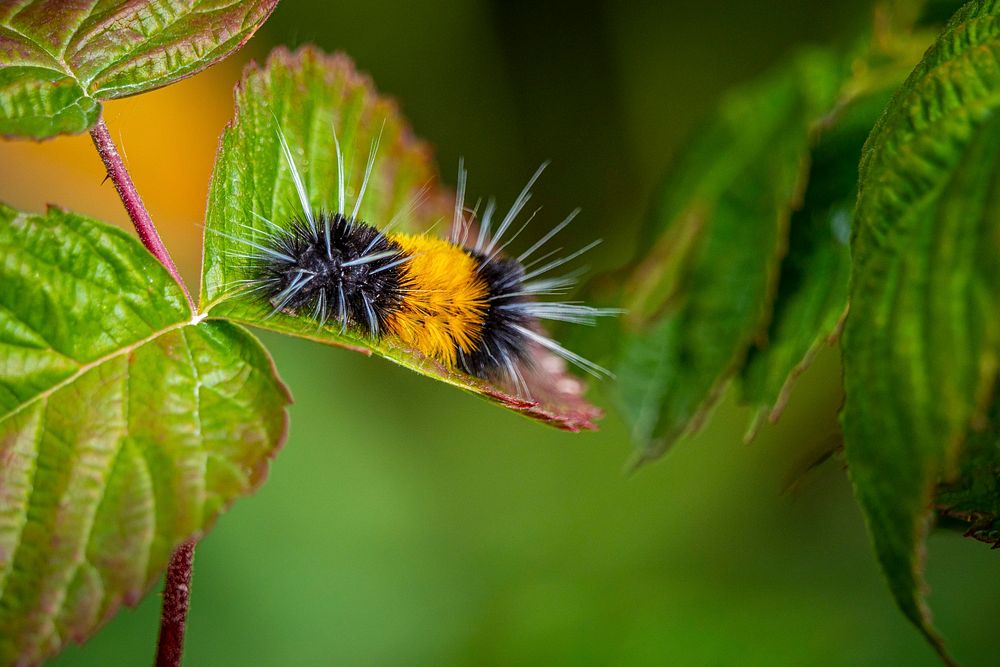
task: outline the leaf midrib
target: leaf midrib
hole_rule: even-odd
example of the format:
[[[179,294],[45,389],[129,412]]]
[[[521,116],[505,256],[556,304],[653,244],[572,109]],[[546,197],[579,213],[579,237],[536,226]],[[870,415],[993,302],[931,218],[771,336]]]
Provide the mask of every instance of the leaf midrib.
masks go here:
[[[204,315],[197,315],[188,320],[179,321],[158,330],[146,337],[117,349],[99,358],[81,365],[75,372],[25,401],[12,410],[0,417],[0,424],[36,402],[47,398],[60,389],[71,384],[91,370],[118,357],[131,352],[169,333],[183,328],[187,326],[195,326],[204,319]]]

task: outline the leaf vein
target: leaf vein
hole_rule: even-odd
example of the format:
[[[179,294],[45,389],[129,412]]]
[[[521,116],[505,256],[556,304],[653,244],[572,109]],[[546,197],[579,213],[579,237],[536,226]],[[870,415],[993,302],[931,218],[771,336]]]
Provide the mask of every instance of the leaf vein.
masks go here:
[[[142,339],[118,349],[91,362],[81,365],[76,372],[29,399],[14,409],[0,417],[0,424],[36,401],[46,398],[63,387],[72,383],[90,370],[141,347],[174,330],[191,325],[190,321],[186,320],[166,327]]]

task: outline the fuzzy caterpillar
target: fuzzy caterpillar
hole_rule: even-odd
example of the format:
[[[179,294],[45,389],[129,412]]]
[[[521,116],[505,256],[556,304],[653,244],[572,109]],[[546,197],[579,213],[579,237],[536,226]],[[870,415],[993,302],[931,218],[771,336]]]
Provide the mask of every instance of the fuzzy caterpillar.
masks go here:
[[[288,145],[279,129],[278,138],[298,195],[302,213],[284,225],[256,215],[267,227],[256,240],[228,237],[250,247],[244,291],[255,293],[277,312],[313,319],[319,327],[335,326],[374,339],[390,335],[404,345],[446,366],[489,381],[507,382],[524,396],[531,397],[520,370],[532,360],[534,348],[542,347],[596,376],[611,375],[607,370],[561,346],[545,334],[539,321],[550,320],[589,324],[597,317],[618,314],[616,309],[600,309],[573,302],[537,301],[538,297],[563,294],[576,283],[577,274],[548,277],[549,273],[594,247],[596,241],[565,257],[551,259],[558,250],[532,257],[578,215],[576,210],[519,256],[510,258],[503,252],[531,219],[505,238],[532,195],[530,189],[547,165],[540,166],[492,233],[496,205],[490,200],[476,229],[466,216],[464,197],[467,174],[461,162],[450,238],[394,233],[357,219],[377,151],[378,139],[372,145],[362,183],[351,213],[346,209],[343,154],[334,134],[338,171],[338,210],[333,213],[314,211]]]

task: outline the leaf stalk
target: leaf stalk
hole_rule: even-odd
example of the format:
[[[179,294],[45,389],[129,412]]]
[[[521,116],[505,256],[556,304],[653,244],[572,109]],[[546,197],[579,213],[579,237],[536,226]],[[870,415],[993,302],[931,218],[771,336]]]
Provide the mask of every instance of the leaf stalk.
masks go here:
[[[102,116],[90,132],[93,142],[121,199],[142,243],[150,252],[167,270],[183,291],[193,312],[197,311],[195,303],[177,268],[164,245],[112,139],[106,124]]]
[[[189,540],[177,548],[172,557],[167,572],[161,614],[161,621],[155,666],[160,667],[179,667],[181,663],[189,602],[193,563],[195,540]]]

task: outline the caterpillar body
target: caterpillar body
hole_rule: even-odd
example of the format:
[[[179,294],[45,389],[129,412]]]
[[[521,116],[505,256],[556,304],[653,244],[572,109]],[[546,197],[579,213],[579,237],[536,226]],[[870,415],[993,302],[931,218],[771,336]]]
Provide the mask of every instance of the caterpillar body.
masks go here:
[[[539,297],[564,294],[577,282],[578,273],[554,276],[548,274],[597,245],[599,240],[563,257],[552,258],[561,249],[541,254],[542,247],[573,220],[579,211],[573,212],[517,257],[507,256],[505,249],[535,215],[530,216],[515,234],[507,235],[531,197],[531,188],[546,166],[537,170],[494,231],[490,231],[497,206],[491,199],[478,222],[463,207],[467,174],[460,160],[453,222],[449,238],[391,232],[391,223],[381,230],[357,217],[378,147],[377,138],[370,150],[364,178],[351,213],[345,208],[344,157],[334,134],[338,165],[338,211],[314,211],[289,147],[279,129],[278,138],[297,192],[302,213],[283,225],[254,214],[267,225],[264,234],[253,240],[230,237],[251,247],[247,266],[248,278],[238,281],[278,312],[312,319],[318,327],[334,327],[376,340],[388,336],[451,369],[456,369],[490,382],[505,382],[527,398],[531,396],[521,371],[533,361],[535,348],[544,348],[596,376],[610,375],[604,368],[568,350],[544,333],[542,319],[589,324],[597,317],[619,313],[615,310],[594,308],[577,302],[539,301]]]

